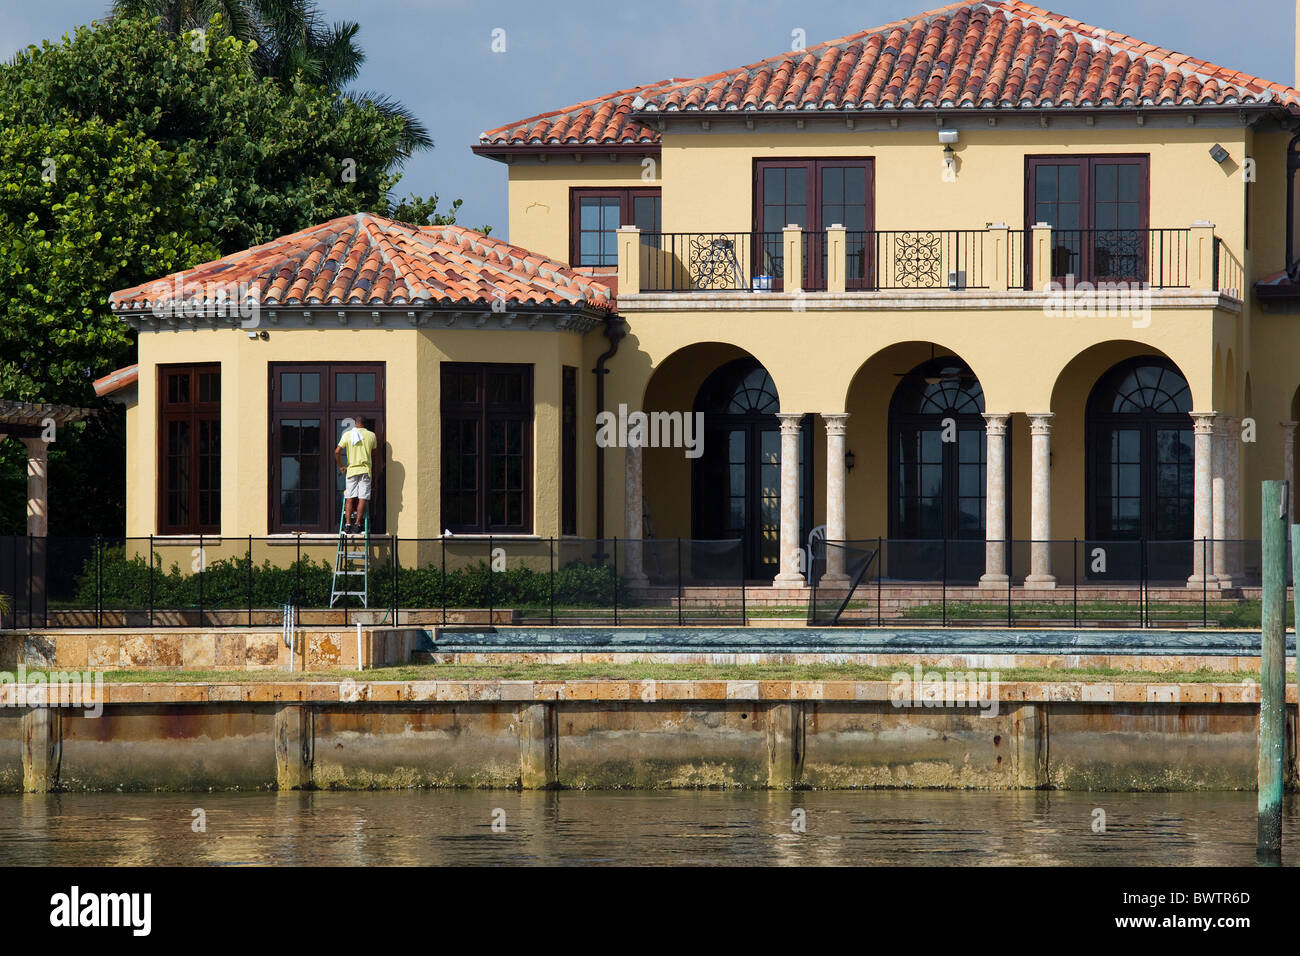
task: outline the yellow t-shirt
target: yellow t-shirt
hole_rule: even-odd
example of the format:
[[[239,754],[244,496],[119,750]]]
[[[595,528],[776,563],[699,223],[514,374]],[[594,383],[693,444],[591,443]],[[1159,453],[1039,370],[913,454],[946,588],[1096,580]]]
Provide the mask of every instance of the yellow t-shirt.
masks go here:
[[[373,453],[377,445],[376,435],[370,430],[357,426],[344,432],[337,447],[345,449],[347,463],[346,478],[358,475],[371,475]],[[359,433],[360,440],[355,440]]]

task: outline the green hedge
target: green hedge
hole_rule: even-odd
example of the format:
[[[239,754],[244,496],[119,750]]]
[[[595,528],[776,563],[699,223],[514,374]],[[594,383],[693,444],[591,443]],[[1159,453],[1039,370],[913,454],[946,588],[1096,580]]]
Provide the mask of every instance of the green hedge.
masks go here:
[[[551,604],[551,573],[520,567],[492,573],[486,562],[445,572],[438,565],[398,569],[399,606],[410,608],[454,608],[542,608]],[[328,607],[332,580],[332,565],[326,561],[314,562],[307,558],[283,567],[273,566],[268,559],[257,566],[244,557],[210,561],[202,575],[202,606],[213,608],[243,608],[251,604],[255,607],[271,607],[291,602],[297,586],[301,607]],[[104,549],[99,566],[102,608],[113,609],[197,607],[200,602],[200,574],[182,574],[178,563],[163,571],[160,558],[155,556],[151,603],[149,564],[141,554],[127,559],[123,547]],[[614,604],[616,576],[610,566],[578,563],[554,570],[554,602],[559,607],[610,607]],[[393,574],[391,564],[371,564],[370,607],[386,607],[392,605]],[[86,562],[76,581],[76,601],[81,607],[95,607],[97,591],[95,559],[92,555]]]

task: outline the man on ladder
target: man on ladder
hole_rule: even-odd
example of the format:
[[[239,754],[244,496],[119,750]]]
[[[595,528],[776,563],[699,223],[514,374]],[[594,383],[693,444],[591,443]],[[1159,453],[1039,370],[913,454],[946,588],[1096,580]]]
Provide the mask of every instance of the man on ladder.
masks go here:
[[[361,534],[365,528],[365,515],[367,504],[371,496],[373,464],[373,455],[377,445],[373,418],[363,418],[360,423],[345,429],[335,450],[336,463],[345,476],[343,530],[344,534]]]

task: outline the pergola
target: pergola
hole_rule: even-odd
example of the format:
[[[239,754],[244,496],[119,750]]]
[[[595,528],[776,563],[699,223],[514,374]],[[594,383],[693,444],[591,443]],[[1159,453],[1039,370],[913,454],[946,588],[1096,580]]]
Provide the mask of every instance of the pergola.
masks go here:
[[[92,410],[66,405],[0,400],[0,437],[18,438],[26,446],[28,463],[27,535],[34,537],[45,537],[48,533],[48,446],[62,425],[82,420],[93,414]]]

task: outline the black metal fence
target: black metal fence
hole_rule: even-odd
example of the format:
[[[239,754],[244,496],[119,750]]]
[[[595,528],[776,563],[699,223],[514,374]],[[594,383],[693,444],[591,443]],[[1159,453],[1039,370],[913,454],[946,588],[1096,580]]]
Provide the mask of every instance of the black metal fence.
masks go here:
[[[1077,282],[1146,285],[1152,288],[1187,288],[1189,283],[1190,228],[1053,229],[1051,233],[1051,276],[1059,281],[1072,277]],[[1029,260],[1026,265],[1027,273],[1032,275],[1033,265]]]
[[[1084,540],[1014,541],[873,539],[817,543],[803,556],[809,589],[791,591],[744,578],[744,545],[738,540],[455,537],[421,539],[392,536],[370,537],[366,608],[369,621],[412,624],[657,625],[742,625],[784,619],[814,623],[891,626],[1258,627],[1261,547],[1257,540],[1109,541]],[[0,537],[0,594],[9,608],[0,618],[3,628],[268,626],[278,624],[285,604],[303,609],[302,621],[327,623],[337,539],[323,536],[144,538]],[[356,599],[342,599],[332,610],[347,624],[363,606]]]
[[[918,625],[952,627],[1165,627],[1254,628],[1259,626],[1259,590],[1262,585],[1260,541],[1256,540],[1106,541],[1085,539],[989,542],[982,539],[908,540],[878,538],[838,542],[815,542],[810,558],[809,623],[821,625]]]
[[[744,624],[743,543],[737,540],[521,538],[485,536],[420,539],[390,535],[367,538],[366,599],[340,598],[334,608],[351,620],[362,607],[386,622],[563,624],[690,623]],[[0,594],[10,608],[0,619],[3,627],[252,626],[278,624],[284,605],[317,611],[330,609],[338,538],[328,536],[80,538],[12,536],[0,539]]]

